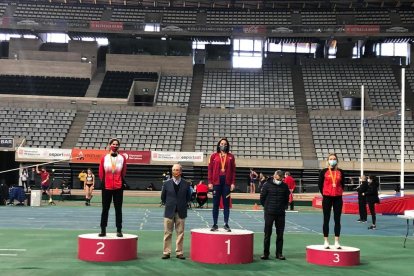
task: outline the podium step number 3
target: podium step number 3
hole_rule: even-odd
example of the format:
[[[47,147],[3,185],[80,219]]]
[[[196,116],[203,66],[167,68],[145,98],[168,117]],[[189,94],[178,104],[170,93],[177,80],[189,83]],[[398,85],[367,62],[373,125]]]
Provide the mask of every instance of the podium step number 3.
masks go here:
[[[306,247],[306,259],[308,263],[326,266],[355,266],[360,264],[360,249],[357,248],[344,246],[340,249],[324,249],[323,245],[311,245]]]

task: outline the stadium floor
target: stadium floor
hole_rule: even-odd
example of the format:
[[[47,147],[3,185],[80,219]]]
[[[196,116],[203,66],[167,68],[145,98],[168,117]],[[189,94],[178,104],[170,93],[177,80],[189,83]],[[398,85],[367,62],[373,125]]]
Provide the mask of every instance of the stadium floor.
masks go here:
[[[66,203],[55,206],[29,207],[5,206],[0,208],[0,275],[156,275],[175,274],[222,275],[226,273],[230,275],[267,275],[279,273],[286,275],[347,275],[353,273],[368,275],[411,275],[412,259],[414,252],[413,226],[411,225],[407,248],[402,248],[406,229],[406,221],[393,216],[378,216],[377,230],[373,231],[367,230],[368,224],[356,223],[356,215],[343,215],[341,244],[361,248],[361,265],[356,267],[339,268],[316,266],[306,262],[305,249],[306,245],[322,243],[321,225],[322,217],[320,210],[308,208],[298,208],[299,212],[288,212],[286,221],[284,254],[288,261],[261,261],[263,234],[263,211],[235,209],[231,211],[230,226],[235,229],[247,229],[255,232],[254,243],[254,263],[239,265],[212,265],[196,263],[188,259],[183,261],[173,258],[169,260],[161,260],[163,233],[163,207],[123,207],[124,233],[137,234],[139,238],[138,245],[138,260],[116,263],[88,263],[77,259],[77,235],[87,233],[99,232],[100,204],[88,207]],[[207,227],[211,225],[211,210],[203,209],[191,209],[186,222],[185,255],[189,257],[190,243],[190,229]],[[114,211],[111,207],[108,232],[114,231]],[[275,237],[272,236],[271,252],[274,252]],[[222,213],[218,219],[222,221]]]

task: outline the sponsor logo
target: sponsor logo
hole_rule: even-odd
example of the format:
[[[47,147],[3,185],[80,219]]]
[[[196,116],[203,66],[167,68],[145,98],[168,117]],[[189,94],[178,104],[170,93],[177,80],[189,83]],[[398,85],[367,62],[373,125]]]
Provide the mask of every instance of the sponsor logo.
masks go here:
[[[293,33],[293,30],[285,27],[277,27],[279,28],[272,29],[271,32],[272,33]]]
[[[400,33],[404,33],[410,31],[406,28],[402,27],[393,27],[386,29],[386,32]]]
[[[170,25],[172,26],[167,26],[162,28],[162,31],[170,31],[179,32],[183,31],[183,29],[177,26],[176,26]]]
[[[33,20],[22,20],[20,22],[19,20],[16,24],[18,25],[31,26],[38,26],[39,24],[39,23]]]

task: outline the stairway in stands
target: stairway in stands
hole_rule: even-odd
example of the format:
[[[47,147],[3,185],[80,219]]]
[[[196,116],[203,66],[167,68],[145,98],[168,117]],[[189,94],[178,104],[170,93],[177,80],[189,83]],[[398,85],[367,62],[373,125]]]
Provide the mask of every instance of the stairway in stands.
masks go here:
[[[79,138],[81,132],[84,126],[88,116],[90,108],[90,106],[78,106],[78,107],[75,118],[62,145],[62,148],[70,149],[75,147],[76,144]]]
[[[187,112],[187,116],[182,145],[181,151],[186,152],[188,151],[193,152],[195,149],[198,124],[200,109],[202,90],[203,83],[204,77],[204,64],[195,64],[193,70],[193,77],[190,96],[189,101]]]
[[[299,136],[299,140],[301,147],[302,160],[317,160],[316,152],[312,134],[307,104],[303,81],[303,77],[301,68],[298,64],[291,67],[291,69],[294,95],[294,99],[296,114],[298,125]]]
[[[85,96],[86,97],[97,97],[101,86],[105,76],[105,68],[101,67],[98,67],[98,68],[90,83],[86,93]]]

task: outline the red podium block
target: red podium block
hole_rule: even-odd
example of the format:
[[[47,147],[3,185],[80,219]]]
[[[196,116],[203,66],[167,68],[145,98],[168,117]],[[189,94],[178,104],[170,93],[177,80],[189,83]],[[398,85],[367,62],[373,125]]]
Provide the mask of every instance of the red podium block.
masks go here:
[[[138,236],[129,234],[123,234],[123,237],[116,237],[116,233],[107,233],[107,237],[99,237],[97,233],[92,234],[83,234],[78,236],[78,257],[80,260],[98,262],[115,262],[132,260],[137,258],[137,244]]]
[[[360,264],[360,249],[352,247],[342,246],[341,245],[341,249],[324,249],[324,245],[311,245],[306,247],[306,259],[308,263],[326,266],[355,266]]]
[[[191,229],[191,242],[190,255],[192,260],[196,262],[214,264],[238,264],[251,263],[253,260],[253,252],[254,234],[252,231],[232,229],[232,232],[227,232],[223,229],[213,232],[206,228],[204,229]]]

